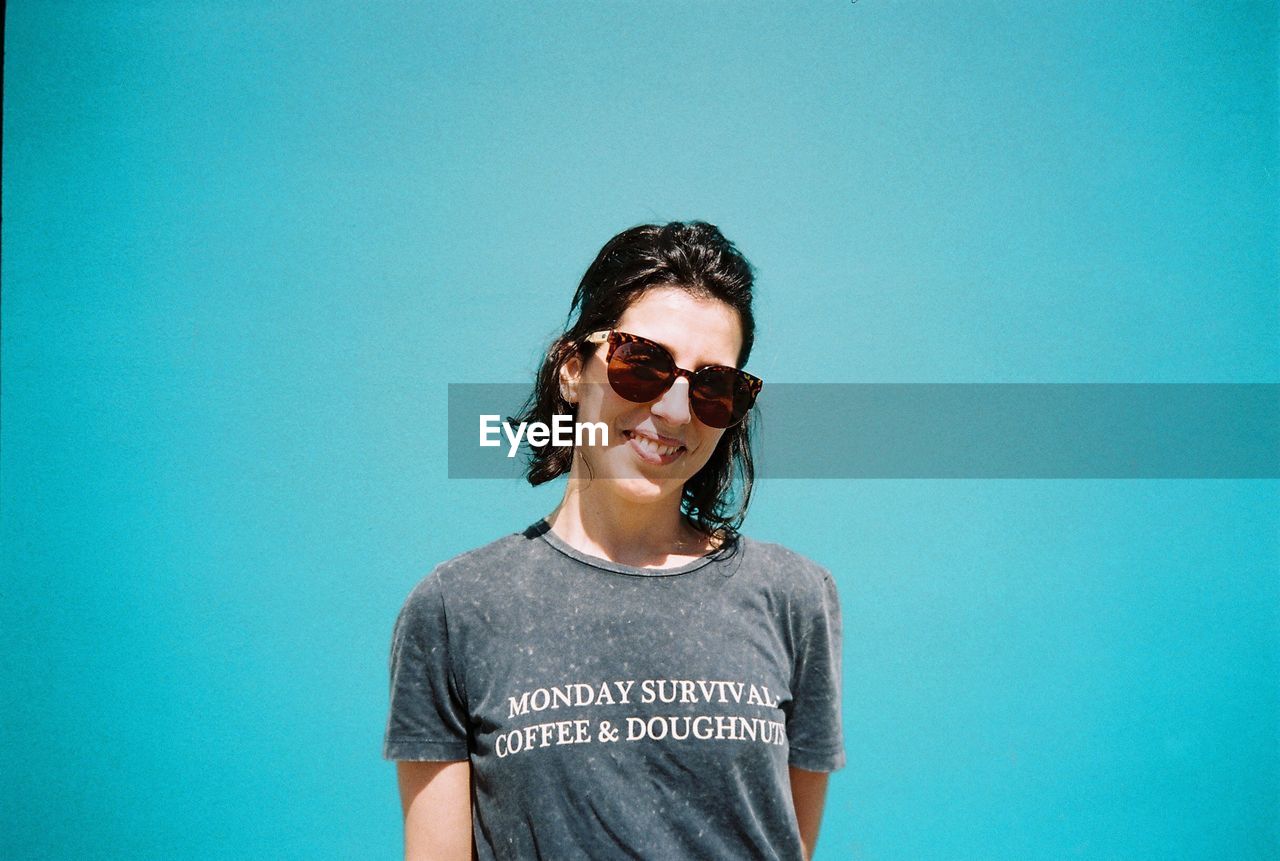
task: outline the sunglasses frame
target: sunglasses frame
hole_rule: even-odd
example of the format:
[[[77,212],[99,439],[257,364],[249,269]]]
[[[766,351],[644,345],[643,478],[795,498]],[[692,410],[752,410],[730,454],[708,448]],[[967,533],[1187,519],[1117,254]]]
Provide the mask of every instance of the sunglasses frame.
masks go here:
[[[585,342],[595,344],[609,343],[609,349],[605,358],[606,364],[610,362],[619,346],[630,343],[641,344],[654,348],[665,354],[674,372],[670,381],[652,400],[656,400],[669,391],[677,379],[684,377],[690,382],[690,409],[699,420],[711,427],[716,427],[703,420],[694,407],[695,402],[692,397],[692,391],[697,375],[709,370],[730,371],[746,383],[751,396],[751,403],[740,418],[726,426],[725,429],[735,426],[746,418],[754,404],[763,386],[763,380],[740,369],[724,365],[708,365],[693,371],[679,367],[669,349],[650,339],[613,329],[596,331],[586,336]],[[626,397],[619,392],[619,396]]]

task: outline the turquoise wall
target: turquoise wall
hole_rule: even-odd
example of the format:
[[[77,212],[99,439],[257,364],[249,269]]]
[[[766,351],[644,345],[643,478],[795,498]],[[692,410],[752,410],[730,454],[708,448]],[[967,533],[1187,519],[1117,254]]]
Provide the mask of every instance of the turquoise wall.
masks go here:
[[[81,2],[11,4],[5,36],[1,485],[4,858],[318,859],[396,857],[401,829],[392,766],[379,759],[391,622],[408,589],[436,562],[527,524],[553,506],[559,489],[447,478],[443,435],[448,382],[523,382],[567,311],[573,285],[605,238],[639,221],[699,218],[717,222],[758,267],[761,331],[751,370],[777,382],[1280,382],[1277,4],[1060,2],[549,3]],[[1275,480],[770,481],[760,484],[747,531],[807,553],[836,572],[845,610],[847,768],[833,778],[820,859],[1280,858],[1280,491]],[[817,425],[808,445],[840,447],[840,428]]]

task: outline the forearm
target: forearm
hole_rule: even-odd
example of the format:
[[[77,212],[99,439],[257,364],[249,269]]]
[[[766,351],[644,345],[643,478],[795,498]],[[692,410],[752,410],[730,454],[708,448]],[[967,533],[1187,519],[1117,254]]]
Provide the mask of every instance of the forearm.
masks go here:
[[[806,859],[811,859],[815,850],[820,826],[828,780],[828,773],[806,771],[792,767],[790,771],[790,782],[794,808]]]
[[[472,861],[472,834],[470,788],[470,764],[465,761],[455,762],[400,762],[397,767],[404,820],[405,861]]]

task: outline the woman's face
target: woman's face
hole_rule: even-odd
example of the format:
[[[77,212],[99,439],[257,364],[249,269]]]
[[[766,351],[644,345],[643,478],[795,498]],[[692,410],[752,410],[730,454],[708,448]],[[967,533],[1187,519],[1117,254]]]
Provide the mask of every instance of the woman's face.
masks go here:
[[[608,428],[608,446],[578,448],[570,477],[608,479],[601,488],[633,503],[650,503],[673,497],[678,502],[683,485],[708,461],[725,430],[707,426],[691,413],[687,379],[679,378],[659,399],[642,404],[629,401],[614,393],[607,378],[608,345],[602,345],[584,362],[571,358],[561,376],[567,396],[578,402],[577,422],[603,422]],[[742,342],[741,324],[736,310],[719,300],[696,297],[681,289],[664,287],[648,290],[630,305],[613,328],[657,342],[670,352],[678,367],[694,371],[706,365],[736,365]],[[578,458],[586,459],[591,469],[582,471]]]

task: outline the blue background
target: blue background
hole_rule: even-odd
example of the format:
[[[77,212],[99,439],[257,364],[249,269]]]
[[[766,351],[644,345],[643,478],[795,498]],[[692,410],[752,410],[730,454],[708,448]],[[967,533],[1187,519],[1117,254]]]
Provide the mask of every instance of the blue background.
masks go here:
[[[392,765],[379,760],[391,621],[410,587],[436,562],[523,526],[553,507],[560,490],[445,478],[446,384],[528,380],[585,267],[608,236],[639,221],[700,218],[718,223],[758,267],[760,338],[750,369],[781,382],[1280,382],[1276,3],[799,2],[610,3],[16,2],[8,8],[4,95],[2,468],[3,856],[7,858],[392,859],[401,835]],[[1275,481],[778,481],[761,484],[747,530],[812,556],[836,572],[845,610],[848,767],[833,778],[819,856],[824,859],[1280,858],[1280,495]],[[840,428],[816,424],[809,445],[839,448]]]

